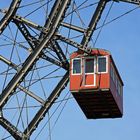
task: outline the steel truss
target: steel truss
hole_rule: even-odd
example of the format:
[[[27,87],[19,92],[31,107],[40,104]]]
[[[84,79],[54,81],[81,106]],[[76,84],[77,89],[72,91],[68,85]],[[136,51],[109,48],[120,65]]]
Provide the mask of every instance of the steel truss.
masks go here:
[[[1,111],[0,116],[0,125],[6,129],[15,139],[21,140],[25,139],[29,139],[32,134],[36,129],[38,125],[45,116],[55,101],[59,96],[64,88],[67,86],[69,79],[69,62],[63,50],[58,42],[61,41],[72,46],[77,49],[83,51],[89,55],[92,49],[87,46],[94,32],[104,10],[106,5],[110,1],[106,0],[100,0],[94,12],[90,22],[87,29],[86,28],[82,28],[78,26],[70,24],[64,21],[66,14],[67,10],[70,6],[71,0],[56,0],[54,3],[50,13],[46,21],[44,26],[35,23],[17,14],[16,13],[19,7],[22,0],[13,0],[8,10],[0,10],[5,15],[0,22],[0,34],[4,33],[3,32],[12,21],[15,24],[25,39],[28,43],[30,47],[30,54],[24,62],[20,68],[17,64],[9,60],[0,54],[0,61],[4,62],[8,66],[16,71],[16,73],[9,82],[0,95],[0,107]],[[47,99],[43,99],[38,95],[21,85],[25,78],[28,74],[33,68],[38,60],[42,59],[62,68],[66,71],[62,78],[50,94]],[[41,104],[41,108],[39,110],[28,125],[26,129],[22,132],[15,126],[3,116],[3,111],[2,111],[4,107],[10,99],[17,89],[22,91]],[[64,27],[84,34],[81,42],[79,43],[73,40],[58,33],[58,28]],[[40,32],[39,37],[32,36],[29,30],[29,27],[34,29]],[[45,53],[46,49],[51,51],[55,53],[58,58],[57,60],[49,56]],[[125,2],[134,4],[139,5],[140,1],[138,0],[120,0],[119,2]]]

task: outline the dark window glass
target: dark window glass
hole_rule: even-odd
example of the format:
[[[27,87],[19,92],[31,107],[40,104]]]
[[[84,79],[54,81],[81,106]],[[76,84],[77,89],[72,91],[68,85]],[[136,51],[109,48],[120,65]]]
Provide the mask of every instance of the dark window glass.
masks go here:
[[[98,59],[98,72],[106,72],[106,57],[101,57],[99,58]]]
[[[122,93],[122,86],[119,81],[118,86],[118,92],[120,96]]]
[[[81,73],[81,59],[74,59],[73,62],[73,74],[77,74]]]
[[[113,72],[113,67],[114,66],[110,65],[110,69],[111,77],[113,80],[113,76],[114,70]]]
[[[88,58],[90,59],[85,59],[85,73],[94,73],[94,59],[92,58]]]

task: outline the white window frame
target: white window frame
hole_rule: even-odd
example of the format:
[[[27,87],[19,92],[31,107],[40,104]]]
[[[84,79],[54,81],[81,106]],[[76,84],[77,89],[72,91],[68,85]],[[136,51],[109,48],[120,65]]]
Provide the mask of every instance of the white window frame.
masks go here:
[[[95,74],[96,68],[96,61],[95,57],[87,57],[82,59],[84,59],[84,72],[86,75],[91,74]],[[88,73],[85,72],[85,67],[86,69],[85,64],[85,60],[87,60],[88,59],[94,59],[94,72]]]
[[[97,73],[102,74],[100,73],[104,74],[102,73],[108,73],[108,56],[98,56],[97,59]],[[104,72],[100,72],[98,71],[99,65],[98,60],[99,62],[99,58],[106,58],[106,71]]]
[[[85,57],[85,58],[83,58],[83,62],[84,62],[84,69],[83,70],[84,70],[84,75],[92,75],[93,74],[94,77],[94,84],[91,84],[91,85],[87,85],[84,83],[84,86],[87,87],[89,86],[90,87],[90,86],[96,86],[96,57],[95,56],[91,56],[91,57]],[[94,59],[94,72],[91,73],[85,73],[85,61],[86,59]],[[85,79],[84,79],[85,80]],[[84,82],[85,82],[85,81]]]
[[[76,58],[72,59],[72,72],[71,70],[72,74],[73,75],[81,75],[82,73],[82,59],[80,58]],[[79,73],[73,73],[73,61],[75,60],[80,60],[81,61],[80,66],[81,72]]]

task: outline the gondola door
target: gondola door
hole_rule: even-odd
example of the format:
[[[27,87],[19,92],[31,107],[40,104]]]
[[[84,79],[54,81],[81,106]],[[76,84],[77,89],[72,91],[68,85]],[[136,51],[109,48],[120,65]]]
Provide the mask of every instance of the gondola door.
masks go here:
[[[96,86],[96,82],[95,67],[95,63],[96,65],[95,61],[95,57],[86,57],[88,58],[84,58],[83,61],[83,67],[84,65],[83,70],[83,84],[86,88],[86,86],[90,87],[91,85],[91,87]]]

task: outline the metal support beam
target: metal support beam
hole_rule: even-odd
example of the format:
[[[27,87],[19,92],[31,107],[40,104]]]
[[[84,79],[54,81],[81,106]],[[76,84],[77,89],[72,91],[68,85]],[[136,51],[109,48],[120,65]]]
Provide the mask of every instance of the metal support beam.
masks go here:
[[[28,95],[33,98],[40,103],[42,104],[40,105],[44,105],[45,101],[41,98],[32,92],[20,85],[18,85],[18,88],[22,91],[26,93]]]
[[[56,0],[52,8],[51,7],[51,11],[45,23],[44,27],[47,29],[49,29],[51,25],[52,27],[53,23],[54,25],[55,19],[58,18],[56,17],[61,15],[58,13],[62,12],[59,10],[64,8],[62,7],[65,6],[65,8],[64,13],[60,13],[62,14],[60,21],[60,24],[63,19],[65,14],[65,13],[71,2],[71,0],[66,0],[67,2],[66,6],[65,3],[63,0]],[[42,39],[44,35],[45,34],[41,33],[39,39],[42,40]]]
[[[27,137],[23,134],[25,133],[23,133],[16,128],[13,124],[10,123],[12,122],[10,122],[6,119],[4,117],[0,117],[0,125],[4,127],[16,140],[24,140],[22,139],[27,140]]]
[[[117,0],[117,2],[121,1],[119,2],[125,2],[133,4],[140,5],[140,0]],[[116,0],[114,0],[114,1],[115,1]]]
[[[110,0],[100,0],[97,7],[91,20],[88,27],[87,31],[84,35],[83,40],[82,38],[81,44],[86,47],[88,44],[89,40],[90,40],[92,35],[96,28],[97,24],[101,17],[103,11],[106,5],[106,3]],[[140,5],[140,0],[117,0],[119,1],[126,2],[134,4]]]
[[[52,24],[54,24],[54,20],[58,17],[56,16],[60,16],[59,12],[62,12],[58,10],[63,9],[64,5],[65,7],[64,13],[61,13],[62,15],[60,22],[60,24],[63,19],[66,11],[70,4],[71,0],[67,0],[67,4],[64,4],[66,3],[62,0],[58,0],[56,1],[55,2],[52,8],[49,16],[48,17],[44,26],[46,29],[49,29]],[[50,44],[54,50],[54,52],[55,52],[62,63],[62,67],[67,70],[68,70],[69,66],[69,64],[61,48],[57,42],[53,41],[51,41],[51,44]],[[39,39],[39,40],[43,40],[42,39],[44,35],[44,33],[41,33]]]
[[[49,26],[49,29],[47,33],[43,38],[40,44],[36,46],[27,59],[26,59],[21,68],[15,75],[11,80],[3,91],[0,95],[0,108],[1,108],[5,105],[7,101],[11,96],[14,92],[17,87],[23,80],[28,73],[39,58],[43,50],[46,46],[49,46],[50,42],[59,26],[61,21],[64,17],[64,15],[68,6],[70,2],[70,0],[62,0],[61,2],[61,6],[60,4],[57,9],[58,11],[54,14],[57,14],[52,18],[51,23],[53,23],[53,24]],[[50,108],[53,103],[53,101],[55,101],[61,92],[62,90],[66,85],[68,81],[69,77],[69,76],[68,72],[67,72],[51,94],[48,99],[49,101],[50,102],[46,101],[46,103],[39,111],[39,113],[36,118],[33,119],[25,131],[24,131],[27,136],[29,136],[33,131],[36,126],[37,128],[38,123],[42,120],[41,119],[47,110],[48,109]],[[7,120],[1,119],[2,125],[4,127],[8,128],[9,133],[13,133],[13,137],[20,140],[21,138],[26,139],[26,137],[22,135],[20,138],[18,134],[15,133],[19,130],[14,129],[14,126],[10,125]],[[31,131],[28,131],[29,130]]]
[[[92,53],[91,52],[91,48],[83,46],[84,45],[79,44],[76,42],[74,42],[74,41],[67,38],[63,36],[57,34],[56,37],[56,39],[60,40],[69,44],[76,48],[77,48],[82,51],[83,51],[88,54]]]
[[[34,49],[36,45],[37,46],[38,43],[39,45],[40,40],[38,40],[32,36],[30,34],[25,25],[29,26],[38,30],[45,34],[47,34],[48,29],[44,27],[40,26],[39,25],[32,22],[18,15],[16,15],[14,16],[12,21],[16,24],[19,30],[20,30],[24,37],[27,41],[31,47],[33,51],[33,47]],[[43,53],[43,55],[41,55],[41,58],[46,60],[54,64],[64,68],[64,69],[68,69],[68,64],[69,66],[68,62],[66,65],[64,63],[62,64],[63,61],[60,59],[62,61],[60,62],[57,61],[52,58],[51,58],[47,56]],[[60,56],[65,56],[61,48],[57,42],[57,44],[57,45],[58,47],[56,48],[60,50],[57,50],[55,49],[56,54],[57,54],[58,57],[61,58],[58,56],[62,55]],[[51,41],[52,42],[50,46],[51,46],[53,47],[49,49],[52,49],[54,52],[54,50],[53,50],[56,46],[55,44],[56,44]],[[64,24],[60,24],[66,27],[70,26],[67,23],[62,23]],[[75,26],[71,26],[74,29],[78,29],[76,28],[80,29],[81,28],[79,28]],[[5,14],[8,12],[5,10],[2,12]],[[58,53],[57,51],[58,51],[60,52]],[[67,65],[67,67],[65,66]],[[82,30],[82,27],[81,29]]]
[[[16,22],[21,22],[28,26],[29,26],[37,30],[41,31],[41,32],[46,34],[48,31],[48,29],[33,22],[26,19],[25,18],[18,15],[15,15],[13,18],[13,20],[18,21]]]
[[[4,62],[4,63],[8,65],[17,71],[18,71],[18,66],[6,58],[1,55],[0,56],[0,60]]]
[[[66,74],[64,76],[55,88],[48,98],[45,103],[37,113],[33,119],[25,130],[24,133],[26,136],[30,136],[32,133],[37,127],[39,123],[45,116],[45,115],[51,107],[55,101],[59,96],[61,92],[66,86],[69,80],[69,72],[66,72]]]
[[[91,20],[88,27],[87,31],[84,35],[83,39],[82,39],[81,43],[85,48],[88,44],[89,40],[90,40],[92,35],[96,28],[96,26],[98,22],[99,21],[103,11],[106,5],[107,1],[108,0],[100,0],[97,7]]]
[[[86,29],[84,29],[80,27],[73,25],[70,24],[65,22],[63,22],[62,21],[61,26],[63,26],[70,29],[83,33],[86,32]]]
[[[68,69],[69,67],[69,63],[65,55],[62,50],[57,41],[53,40],[52,39],[51,44],[53,49],[62,63],[64,65],[62,66],[66,68],[64,69]]]
[[[51,11],[48,17],[44,26],[45,28],[49,29],[49,28],[53,23],[53,21],[56,17],[58,13],[61,6],[64,6],[62,4],[63,0],[59,0],[55,1],[55,2],[52,8],[51,7]],[[67,4],[69,4],[68,2]],[[65,6],[65,8],[66,8],[66,7]]]
[[[17,26],[20,31],[29,44],[32,50],[33,51],[37,45],[38,46],[40,44],[40,40],[37,40],[35,37],[31,36],[30,32],[28,30],[24,24],[23,23],[16,20],[13,20],[13,21]],[[60,62],[52,58],[51,58],[44,53],[42,51],[42,54],[40,56],[41,58],[48,61],[53,64],[58,65],[56,66],[63,67],[64,68],[63,64]]]
[[[36,63],[37,59],[39,59],[39,55],[40,55],[45,46],[48,46],[50,42],[49,42],[52,38],[55,32],[58,28],[58,27],[60,24],[60,22],[64,17],[65,12],[67,7],[68,7],[70,0],[62,0],[62,3],[60,7],[59,5],[58,11],[56,15],[52,20],[53,24],[49,29],[49,30],[45,37],[42,41],[39,46],[38,45],[25,61],[22,67],[15,75],[11,80],[3,91],[0,95],[0,108],[2,108],[6,103],[8,99],[14,92],[18,84],[20,84],[23,80],[24,78],[32,68],[35,63]]]
[[[26,27],[23,23],[15,20],[12,21],[15,23],[22,34],[27,41],[30,46],[32,50],[37,46],[35,43],[36,41],[37,43],[37,39],[32,36],[31,35],[27,28]]]
[[[1,95],[0,93],[0,107],[3,107],[6,103],[9,97],[13,94],[15,89],[16,89],[17,85],[21,83],[22,82],[24,78],[32,68],[35,63],[39,57],[40,54],[46,44],[48,45],[49,41],[49,40],[52,36],[53,35],[50,31],[50,34],[44,39],[40,45],[41,46],[36,47],[34,50],[29,56],[24,63],[22,67],[15,75],[8,84],[6,88],[3,91]]]
[[[62,5],[62,0],[56,0],[52,8],[51,7],[51,11],[45,23],[44,27],[48,29],[53,25],[54,21],[52,20],[55,20],[56,17],[59,12],[59,9]],[[41,39],[45,36],[44,35],[42,31],[39,37],[39,40],[43,40]],[[66,7],[65,6],[65,8],[66,8]]]
[[[26,25],[31,27],[39,31],[41,31],[41,32],[46,34],[48,30],[44,27],[37,24],[25,18],[15,14],[12,18],[11,22],[12,21],[20,22],[21,24],[21,22]],[[8,10],[4,10],[6,9],[2,10],[4,9],[0,9],[0,12],[4,14],[7,14]]]
[[[9,23],[12,18],[16,12],[20,4],[21,0],[13,0],[10,6],[8,11],[4,16],[0,22],[0,35],[2,33]]]
[[[41,58],[50,62],[53,64],[54,64],[65,69],[67,68],[61,63],[63,62],[60,62],[52,58],[47,56],[48,55],[42,55]]]
[[[43,105],[45,102],[43,99],[36,95],[32,92],[28,90],[24,87],[20,85],[18,85],[18,87],[21,91],[25,92],[25,93],[39,102]],[[0,55],[0,60],[1,60],[8,65],[17,71],[19,70],[18,66],[14,63],[4,57]]]

